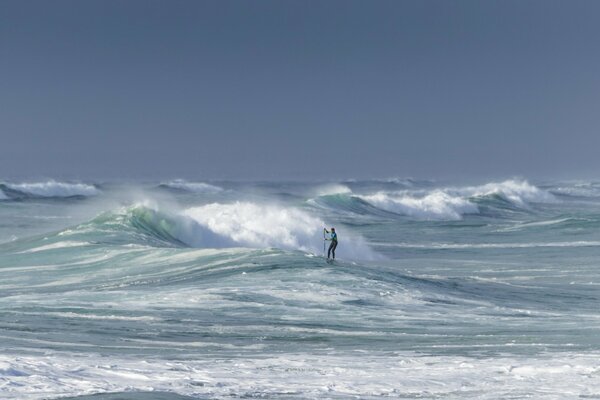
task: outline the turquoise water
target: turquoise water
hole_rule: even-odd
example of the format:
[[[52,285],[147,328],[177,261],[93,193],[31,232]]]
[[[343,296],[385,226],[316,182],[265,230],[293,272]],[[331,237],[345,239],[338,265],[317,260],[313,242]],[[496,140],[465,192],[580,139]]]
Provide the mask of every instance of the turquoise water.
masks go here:
[[[42,182],[0,183],[0,399],[52,399],[62,397],[101,399],[162,399],[247,397],[276,398],[572,398],[600,396],[600,319],[597,312],[600,278],[600,184],[589,182],[529,182],[519,179],[473,185],[456,185],[414,180],[381,180],[326,183],[227,182],[85,183]],[[335,226],[340,240],[335,263],[326,263],[323,254],[323,227]]]

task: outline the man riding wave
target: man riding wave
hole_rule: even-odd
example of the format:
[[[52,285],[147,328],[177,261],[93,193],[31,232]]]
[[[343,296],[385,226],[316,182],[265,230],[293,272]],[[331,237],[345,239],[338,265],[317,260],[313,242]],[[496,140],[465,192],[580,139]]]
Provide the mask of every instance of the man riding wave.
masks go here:
[[[325,238],[326,241],[331,241],[331,243],[329,247],[327,255],[327,259],[330,259],[330,254],[334,260],[335,258],[335,250],[338,244],[337,233],[335,232],[335,228],[332,227],[330,231],[325,228],[324,229],[325,233],[330,234],[330,238]]]

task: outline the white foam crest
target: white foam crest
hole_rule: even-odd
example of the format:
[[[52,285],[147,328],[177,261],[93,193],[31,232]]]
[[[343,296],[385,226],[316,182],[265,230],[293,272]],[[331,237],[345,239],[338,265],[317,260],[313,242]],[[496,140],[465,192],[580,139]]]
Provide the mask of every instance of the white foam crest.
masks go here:
[[[164,186],[175,189],[182,190],[195,193],[217,193],[223,190],[221,187],[201,182],[189,182],[180,179],[176,179],[163,184]]]
[[[325,222],[299,209],[274,205],[265,205],[248,202],[237,202],[229,204],[214,203],[185,210],[181,214],[194,222],[177,233],[177,237],[184,242],[196,247],[228,247],[277,248],[291,250],[298,250],[318,254],[323,253],[323,227],[327,226]],[[373,253],[362,238],[355,236],[348,232],[339,231],[340,245],[337,252],[342,258],[359,259],[370,259],[375,258]]]
[[[469,201],[458,196],[453,196],[441,190],[437,190],[428,194],[419,197],[406,194],[397,194],[397,195],[381,192],[372,195],[358,196],[376,207],[384,210],[420,219],[429,220],[460,220],[464,214],[471,214],[478,213],[478,207]]]
[[[481,186],[469,187],[459,190],[465,195],[472,197],[478,197],[494,195],[499,195],[519,207],[528,207],[528,203],[552,203],[557,201],[555,197],[550,193],[535,186],[530,184],[525,180],[508,180],[498,183],[489,183]]]
[[[342,184],[336,183],[330,183],[332,184],[327,184],[319,186],[315,189],[316,196],[324,196],[340,194],[349,194],[353,191],[347,186]]]
[[[40,197],[60,197],[83,196],[91,196],[99,194],[100,192],[95,186],[82,183],[68,183],[51,180],[46,182],[20,183],[17,184],[9,183],[4,184],[10,189]]]
[[[411,353],[382,354],[365,352],[347,352],[343,355],[331,352],[325,355],[299,354],[263,355],[259,357],[225,358],[202,357],[192,360],[175,360],[151,358],[145,360],[115,356],[60,354],[50,352],[41,356],[0,354],[0,396],[8,400],[33,400],[99,393],[148,391],[157,392],[161,391],[202,398],[255,397],[265,398],[286,396],[308,398],[468,398],[491,399],[520,398],[597,398],[599,393],[597,352],[546,354],[524,357],[506,355],[495,357],[433,356]]]

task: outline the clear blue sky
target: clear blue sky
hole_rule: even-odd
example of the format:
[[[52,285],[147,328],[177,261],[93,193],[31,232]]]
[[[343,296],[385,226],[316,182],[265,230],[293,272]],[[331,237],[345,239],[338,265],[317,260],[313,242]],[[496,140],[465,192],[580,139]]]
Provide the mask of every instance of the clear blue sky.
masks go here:
[[[170,177],[229,179],[327,178],[410,176],[427,178],[524,176],[537,177],[592,175],[600,169],[600,1],[482,1],[400,1],[176,1],[55,1],[1,0],[0,9],[0,177],[65,177],[69,178]]]

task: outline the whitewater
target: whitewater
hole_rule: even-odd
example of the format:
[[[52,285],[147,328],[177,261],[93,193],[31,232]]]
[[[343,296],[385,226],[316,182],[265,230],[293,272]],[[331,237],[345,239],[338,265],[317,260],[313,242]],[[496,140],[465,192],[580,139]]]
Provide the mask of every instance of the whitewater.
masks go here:
[[[36,400],[65,398],[98,400],[137,399],[171,400],[249,398],[296,399],[396,398],[467,399],[545,398],[550,399],[600,398],[600,262],[600,181],[531,181],[519,178],[486,182],[453,183],[394,178],[327,182],[245,182],[174,180],[152,182],[0,181],[0,399]],[[339,238],[336,262],[328,263],[323,256],[323,228],[335,227]]]

